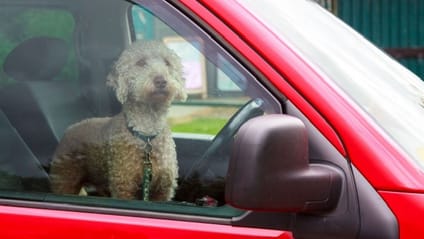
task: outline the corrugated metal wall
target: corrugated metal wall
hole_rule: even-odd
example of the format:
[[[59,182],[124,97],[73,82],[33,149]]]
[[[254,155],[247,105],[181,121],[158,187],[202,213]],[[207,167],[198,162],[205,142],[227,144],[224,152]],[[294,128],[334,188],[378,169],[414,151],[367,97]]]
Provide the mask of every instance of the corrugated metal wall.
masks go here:
[[[332,4],[332,11],[340,18],[346,22],[378,46],[384,49],[403,64],[417,74],[424,80],[424,0],[331,0]]]

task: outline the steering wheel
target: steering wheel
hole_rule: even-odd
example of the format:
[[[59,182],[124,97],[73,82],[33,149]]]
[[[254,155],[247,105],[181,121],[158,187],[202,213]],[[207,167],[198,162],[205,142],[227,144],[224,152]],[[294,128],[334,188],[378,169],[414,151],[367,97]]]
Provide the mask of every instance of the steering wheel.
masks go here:
[[[261,107],[263,104],[263,100],[257,98],[249,101],[238,110],[230,119],[227,123],[214,138],[208,148],[199,160],[196,161],[180,183],[180,188],[184,191],[190,194],[194,194],[193,190],[199,190],[198,187],[202,187],[205,184],[213,184],[212,187],[221,192],[223,197],[223,186],[225,186],[225,175],[227,170],[233,137],[244,123],[250,119],[265,114]],[[205,193],[211,194],[214,194],[205,189]],[[190,185],[188,189],[182,189]]]

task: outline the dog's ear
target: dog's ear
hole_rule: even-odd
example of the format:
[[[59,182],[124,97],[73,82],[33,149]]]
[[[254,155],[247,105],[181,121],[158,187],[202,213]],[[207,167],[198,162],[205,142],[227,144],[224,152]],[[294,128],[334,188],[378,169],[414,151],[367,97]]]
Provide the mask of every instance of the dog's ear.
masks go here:
[[[127,81],[123,79],[120,79],[120,75],[117,71],[116,68],[116,64],[114,64],[111,71],[107,77],[107,85],[111,87],[114,91],[118,101],[122,104],[127,100],[128,90],[128,88]]]

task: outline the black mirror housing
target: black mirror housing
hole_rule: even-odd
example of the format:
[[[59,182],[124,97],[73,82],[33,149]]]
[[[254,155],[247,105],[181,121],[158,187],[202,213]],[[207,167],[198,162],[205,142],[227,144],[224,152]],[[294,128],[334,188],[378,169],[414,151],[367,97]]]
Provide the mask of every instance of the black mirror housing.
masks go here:
[[[308,141],[306,129],[301,119],[286,115],[267,115],[251,119],[242,126],[236,136],[228,170],[226,188],[226,202],[235,207],[249,210],[295,212],[307,212],[328,211],[336,206],[340,195],[343,176],[339,170],[331,166],[323,164],[310,164],[308,157]]]

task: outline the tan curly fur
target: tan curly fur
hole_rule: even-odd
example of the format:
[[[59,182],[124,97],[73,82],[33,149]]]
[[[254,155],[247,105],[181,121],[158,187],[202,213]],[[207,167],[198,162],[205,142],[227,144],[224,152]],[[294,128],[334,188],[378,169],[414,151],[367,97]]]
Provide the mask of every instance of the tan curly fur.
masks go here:
[[[50,174],[52,191],[61,194],[78,194],[83,186],[94,186],[99,194],[125,199],[136,199],[143,179],[143,166],[145,142],[134,135],[128,128],[146,135],[157,135],[151,142],[153,150],[151,155],[152,169],[152,180],[150,186],[150,200],[159,201],[170,200],[173,196],[177,185],[178,169],[175,146],[166,117],[172,100],[185,100],[187,96],[184,89],[184,80],[182,76],[182,67],[179,57],[162,43],[154,41],[140,41],[133,44],[122,53],[108,76],[107,84],[113,88],[119,101],[122,105],[122,112],[112,117],[86,119],[69,127],[56,150],[51,165]]]

